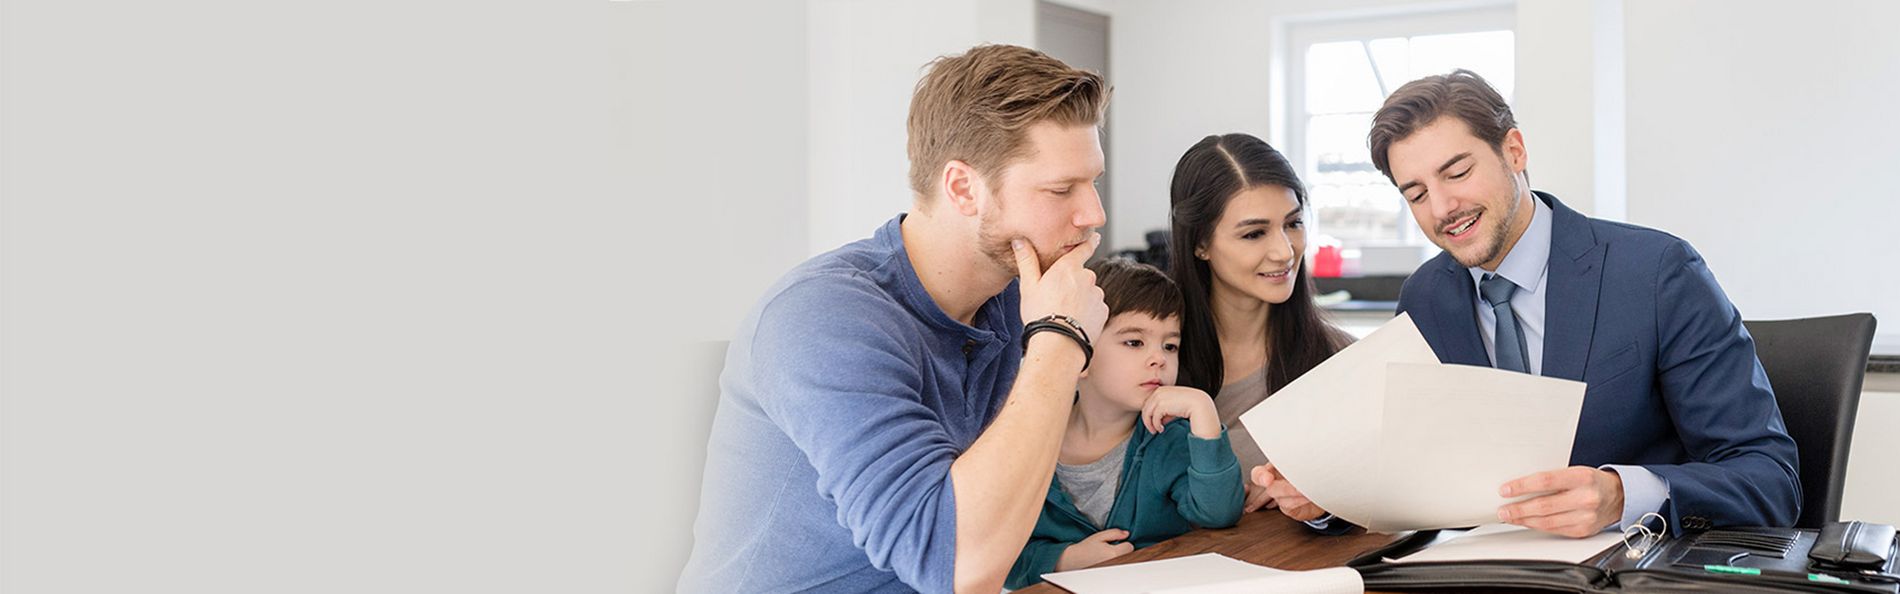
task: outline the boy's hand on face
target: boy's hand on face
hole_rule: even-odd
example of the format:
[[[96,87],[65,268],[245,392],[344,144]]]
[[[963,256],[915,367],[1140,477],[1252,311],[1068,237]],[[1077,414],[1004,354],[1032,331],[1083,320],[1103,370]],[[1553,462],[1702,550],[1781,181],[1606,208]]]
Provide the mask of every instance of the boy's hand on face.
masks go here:
[[[1204,439],[1219,439],[1221,428],[1217,412],[1211,397],[1201,390],[1180,386],[1161,386],[1150,395],[1143,407],[1141,420],[1150,433],[1160,434],[1167,423],[1177,418],[1189,418],[1191,432],[1197,437]]]
[[[1100,233],[1094,233],[1089,240],[1061,257],[1046,270],[1041,269],[1039,256],[1025,238],[1011,241],[1019,272],[1022,320],[1028,322],[1052,315],[1065,315],[1075,319],[1091,341],[1097,340],[1109,315],[1103,292],[1096,284],[1096,274],[1083,266],[1100,242]]]
[[[1117,529],[1108,529],[1094,534],[1065,548],[1058,560],[1055,571],[1065,571],[1090,567],[1107,560],[1132,552],[1133,545],[1124,541],[1129,537],[1128,531]]]

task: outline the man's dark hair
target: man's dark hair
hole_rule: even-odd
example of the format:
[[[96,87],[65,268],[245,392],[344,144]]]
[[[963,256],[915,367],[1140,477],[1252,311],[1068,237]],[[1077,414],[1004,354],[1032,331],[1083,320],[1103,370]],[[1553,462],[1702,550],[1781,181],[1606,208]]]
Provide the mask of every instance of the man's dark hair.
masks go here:
[[[1368,138],[1368,145],[1374,166],[1389,179],[1393,179],[1387,153],[1392,144],[1403,140],[1422,128],[1445,116],[1453,117],[1464,122],[1476,136],[1489,144],[1494,152],[1499,152],[1506,136],[1517,124],[1506,100],[1479,75],[1468,70],[1458,69],[1449,74],[1429,76],[1405,84],[1391,94],[1374,116]]]

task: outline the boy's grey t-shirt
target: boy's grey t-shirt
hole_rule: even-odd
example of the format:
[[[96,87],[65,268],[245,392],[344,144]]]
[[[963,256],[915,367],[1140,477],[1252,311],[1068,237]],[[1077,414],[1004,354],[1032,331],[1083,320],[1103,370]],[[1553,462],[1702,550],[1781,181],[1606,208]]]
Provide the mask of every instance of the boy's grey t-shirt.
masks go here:
[[[1057,464],[1056,469],[1056,479],[1078,509],[1099,528],[1104,528],[1106,518],[1113,505],[1118,489],[1127,449],[1133,437],[1132,430],[1130,435],[1096,461],[1087,464],[1077,465]]]

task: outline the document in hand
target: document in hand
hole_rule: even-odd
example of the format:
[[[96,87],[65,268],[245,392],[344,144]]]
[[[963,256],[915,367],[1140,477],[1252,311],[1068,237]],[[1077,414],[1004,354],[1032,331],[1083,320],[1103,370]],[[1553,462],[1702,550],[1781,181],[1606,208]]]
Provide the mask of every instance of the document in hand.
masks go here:
[[[1311,370],[1240,417],[1264,453],[1289,482],[1321,508],[1374,532],[1464,527],[1497,522],[1496,508],[1512,500],[1498,496],[1499,487],[1510,479],[1567,466],[1585,391],[1584,383],[1480,367],[1441,364],[1408,316],[1403,314]]]
[[[1051,584],[1077,594],[1213,594],[1251,592],[1273,592],[1295,594],[1339,594],[1364,592],[1364,586],[1356,570],[1342,567],[1311,571],[1286,571],[1247,563],[1215,553],[1206,553],[1193,556],[1047,574],[1042,577]]]

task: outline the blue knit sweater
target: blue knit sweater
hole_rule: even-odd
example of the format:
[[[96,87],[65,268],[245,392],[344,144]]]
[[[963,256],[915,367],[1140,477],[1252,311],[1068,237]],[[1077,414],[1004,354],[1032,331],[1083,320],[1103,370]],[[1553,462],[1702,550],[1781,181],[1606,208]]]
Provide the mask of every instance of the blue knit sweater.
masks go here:
[[[804,262],[770,289],[739,328],[729,349],[711,437],[692,554],[679,585],[683,592],[823,591],[832,592],[951,592],[957,527],[950,467],[1002,408],[1021,361],[1019,297],[1015,283],[980,307],[972,326],[953,321],[926,293],[904,250],[899,215],[868,238]]]

